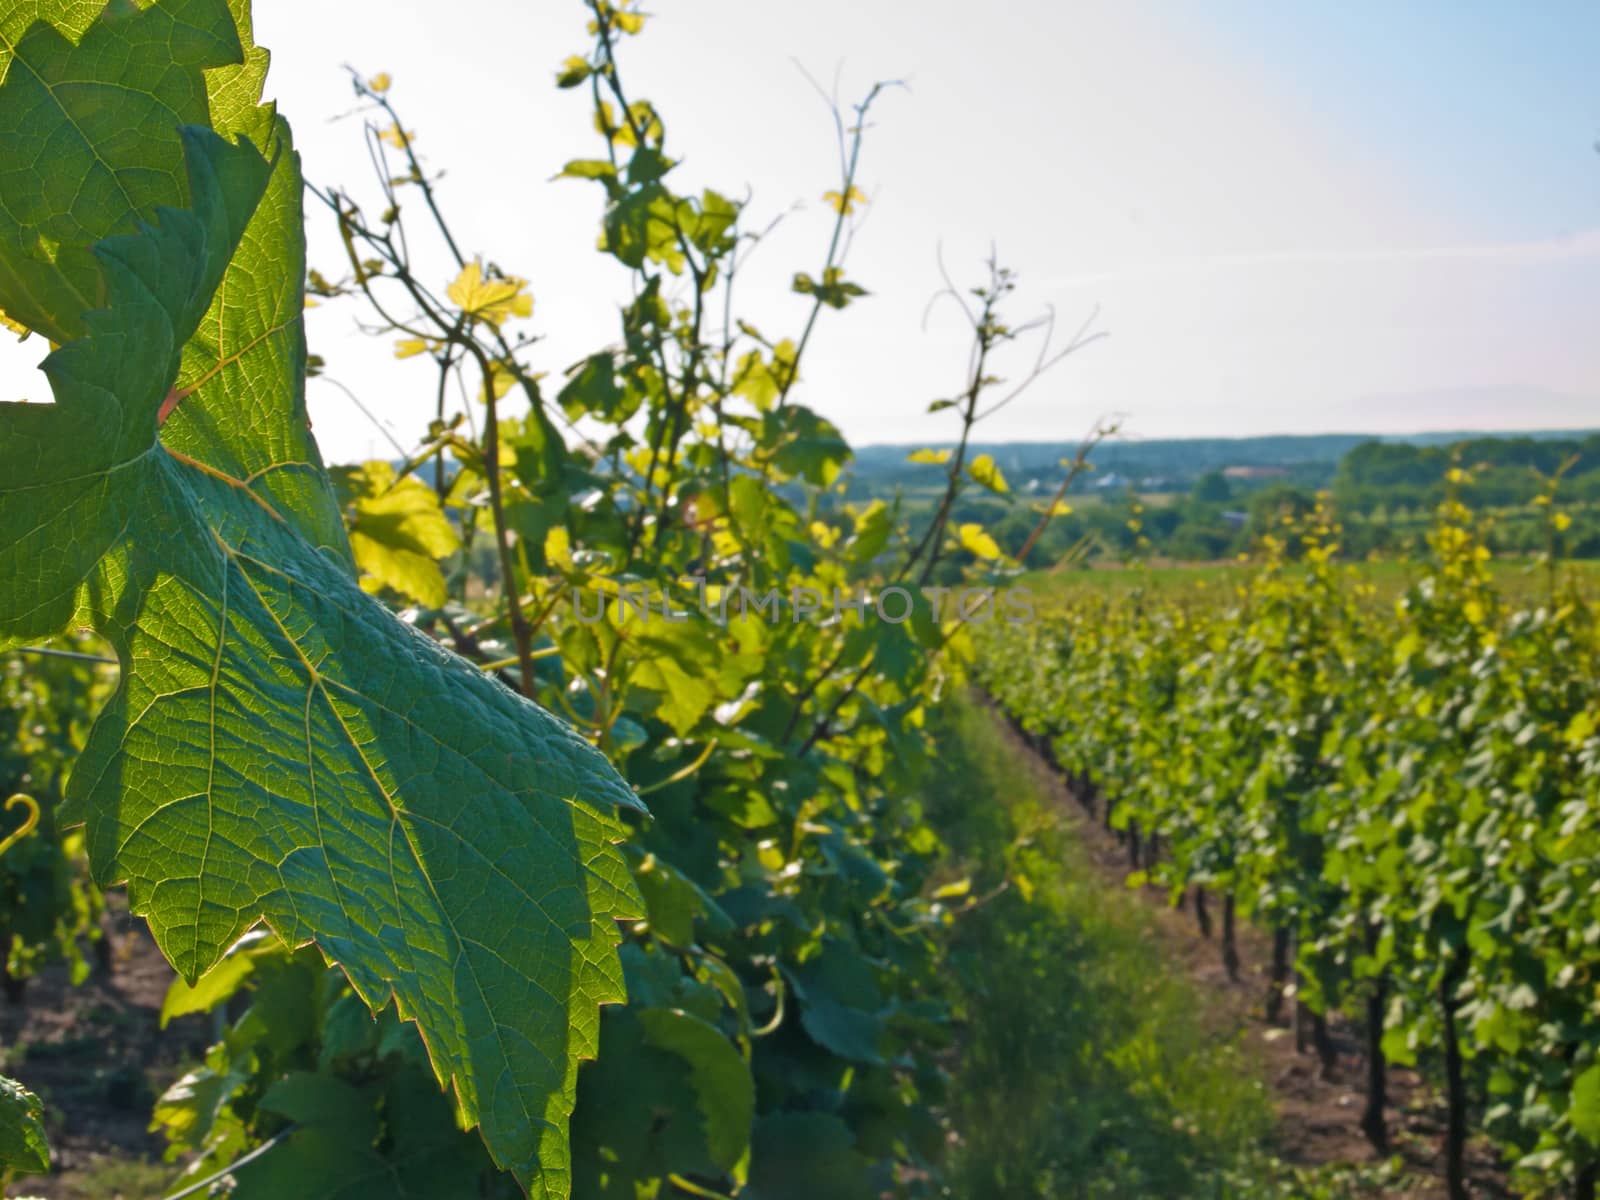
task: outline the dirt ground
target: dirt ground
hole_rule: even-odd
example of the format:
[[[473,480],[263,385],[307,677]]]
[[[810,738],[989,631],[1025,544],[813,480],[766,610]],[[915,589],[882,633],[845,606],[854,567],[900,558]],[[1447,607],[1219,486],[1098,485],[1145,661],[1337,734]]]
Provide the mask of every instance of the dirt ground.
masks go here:
[[[1222,1025],[1248,1029],[1258,1047],[1278,1116],[1276,1153],[1285,1161],[1300,1166],[1380,1161],[1358,1125],[1365,1103],[1366,1062],[1360,1026],[1336,1013],[1330,1016],[1329,1029],[1338,1057],[1326,1079],[1316,1054],[1299,1052],[1287,1022],[1269,1023],[1265,1015],[1271,957],[1271,936],[1241,920],[1235,932],[1241,964],[1237,980],[1228,978],[1216,932],[1221,926],[1221,898],[1209,898],[1213,938],[1204,938],[1192,910],[1172,908],[1165,888],[1148,887],[1139,893],[1150,906],[1163,957],[1190,979]],[[1388,1076],[1388,1133],[1392,1152],[1403,1156],[1409,1173],[1424,1181],[1420,1187],[1394,1194],[1406,1200],[1445,1198],[1443,1155],[1445,1111],[1441,1100],[1414,1071],[1390,1065]],[[1127,890],[1128,854],[1114,834],[1088,815],[1057,770],[1008,719],[995,723],[1056,799],[1072,833],[1109,889]],[[1468,1151],[1468,1176],[1472,1195],[1487,1200],[1511,1196],[1503,1172],[1489,1145],[1473,1142]]]
[[[152,1101],[204,1053],[211,1039],[205,1017],[181,1018],[162,1030],[158,1021],[162,1002],[174,973],[154,944],[143,922],[129,918],[120,894],[111,895],[105,924],[111,940],[110,974],[97,967],[84,984],[74,987],[64,966],[51,966],[29,981],[21,1005],[0,1004],[0,1041],[6,1056],[5,1071],[41,1097],[56,1170],[50,1177],[25,1179],[10,1189],[8,1195],[45,1197],[49,1200],[141,1200],[178,1169],[160,1167],[166,1141],[148,1130]]]

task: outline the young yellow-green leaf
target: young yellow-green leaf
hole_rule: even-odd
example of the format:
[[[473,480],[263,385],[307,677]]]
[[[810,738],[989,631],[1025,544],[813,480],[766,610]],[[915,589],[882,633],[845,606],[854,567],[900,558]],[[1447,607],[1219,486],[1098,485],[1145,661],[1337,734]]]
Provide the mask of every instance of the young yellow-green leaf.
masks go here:
[[[276,946],[268,934],[260,931],[249,934],[198,980],[192,983],[180,978],[172,981],[164,998],[159,1022],[163,1029],[175,1018],[196,1013],[209,1012],[236,994],[255,969],[257,956],[244,946],[252,942],[257,946]]]
[[[417,140],[418,134],[413,130],[404,130],[399,124],[391,124],[380,132],[379,136],[382,141],[398,150],[405,151]]]
[[[815,296],[831,307],[841,309],[847,307],[852,300],[868,294],[863,287],[845,279],[841,268],[829,267],[824,270],[823,278],[820,283],[804,272],[796,273],[791,289],[799,294]]]
[[[957,532],[958,545],[981,559],[990,560],[1000,557],[1000,549],[992,536],[985,531],[981,525],[974,523],[965,523],[960,526]]]
[[[1009,486],[1002,473],[990,454],[979,454],[969,465],[969,471],[973,479],[988,490],[1001,494],[1009,493]]]
[[[619,8],[607,2],[600,4],[600,11],[607,17],[611,29],[627,35],[635,35],[642,31],[646,18],[646,14],[625,8]],[[599,22],[591,20],[587,27],[589,33],[593,35],[599,33]]]
[[[557,88],[569,89],[580,85],[589,79],[593,73],[593,69],[589,61],[581,56],[573,55],[564,60],[560,69],[557,73]]]
[[[527,292],[527,281],[516,277],[486,278],[481,263],[475,261],[466,265],[447,291],[448,298],[466,315],[477,318],[497,327],[509,319],[530,317],[533,310],[533,299]]]
[[[882,500],[875,500],[856,516],[853,535],[848,547],[850,560],[859,563],[869,562],[887,548],[893,529],[889,509]]]
[[[867,198],[859,188],[852,185],[845,194],[832,189],[824,194],[824,199],[836,213],[843,215],[853,213],[857,205],[865,203]]]
[[[570,533],[564,525],[554,525],[547,532],[543,546],[544,554],[547,562],[558,571],[566,572],[576,569],[572,554]]]
[[[440,608],[447,599],[447,586],[438,561],[460,549],[459,536],[442,509],[437,492],[412,476],[397,480],[392,464],[379,460],[337,472],[348,492],[350,543],[366,589],[375,592],[387,587],[425,606]]]
[[[12,1171],[27,1174],[46,1174],[50,1171],[49,1151],[42,1122],[42,1107],[38,1098],[13,1080],[0,1076],[0,1177]]]
[[[1571,1104],[1568,1115],[1574,1129],[1592,1144],[1600,1146],[1600,1065],[1590,1067],[1579,1075],[1574,1082],[1571,1095]]]
[[[1563,733],[1563,739],[1574,749],[1578,748],[1593,735],[1598,726],[1595,716],[1586,711],[1580,711],[1570,720]]]
[[[299,178],[284,128],[238,102],[258,55],[212,97],[232,132],[254,126],[274,140],[274,161],[201,128],[182,131],[191,208],[155,212],[156,223],[94,247],[106,308],[73,318],[87,332],[45,361],[56,404],[0,404],[0,647],[49,636],[75,623],[93,626],[116,648],[123,676],[71,777],[64,819],[83,821],[97,878],[128,881],[130,901],[185,979],[196,980],[246,931],[264,920],[293,945],[315,941],[375,1009],[390,998],[420,1027],[438,1077],[454,1091],[464,1124],[479,1124],[492,1155],[537,1196],[566,1196],[570,1177],[565,1127],[574,1097],[577,1060],[596,1051],[597,1004],[623,999],[615,920],[642,909],[615,843],[625,832],[612,810],[639,803],[601,756],[567,727],[396,619],[357,587],[334,499],[304,421]],[[95,60],[114,86],[126,62],[109,52]],[[48,138],[60,117],[38,112],[36,137]],[[179,404],[160,423],[181,378]],[[0,100],[19,76],[13,61]]]
[[[617,175],[617,166],[607,160],[582,159],[569,161],[555,178],[575,178],[595,180],[614,179]]]
[[[758,350],[751,351],[741,358],[735,377],[734,393],[750,400],[757,409],[763,412],[770,411],[780,395],[795,382],[798,350],[792,340],[784,339],[772,347],[770,361]]]
[[[907,461],[914,464],[941,465],[949,462],[953,452],[948,449],[920,449],[909,455]]]

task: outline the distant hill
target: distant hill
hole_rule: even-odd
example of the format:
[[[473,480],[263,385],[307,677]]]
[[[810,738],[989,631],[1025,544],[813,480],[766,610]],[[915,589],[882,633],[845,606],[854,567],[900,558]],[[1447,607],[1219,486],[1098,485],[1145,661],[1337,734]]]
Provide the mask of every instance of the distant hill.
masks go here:
[[[1317,488],[1331,483],[1342,459],[1358,446],[1374,441],[1419,446],[1442,446],[1484,438],[1581,439],[1595,430],[1505,432],[1492,434],[1464,430],[1405,434],[1342,433],[1313,435],[1273,435],[1233,438],[1159,439],[1116,439],[1103,442],[1091,455],[1094,470],[1078,486],[1087,490],[1114,474],[1120,483],[1151,491],[1186,490],[1202,475],[1232,467],[1283,467],[1290,481]],[[851,469],[855,486],[865,492],[935,483],[938,474],[933,468],[906,463],[906,456],[920,447],[947,448],[939,443],[922,442],[903,445],[874,444],[858,448]],[[990,454],[1015,486],[1036,478],[1053,484],[1061,478],[1060,461],[1077,453],[1077,443],[1006,442],[973,444],[968,454]]]

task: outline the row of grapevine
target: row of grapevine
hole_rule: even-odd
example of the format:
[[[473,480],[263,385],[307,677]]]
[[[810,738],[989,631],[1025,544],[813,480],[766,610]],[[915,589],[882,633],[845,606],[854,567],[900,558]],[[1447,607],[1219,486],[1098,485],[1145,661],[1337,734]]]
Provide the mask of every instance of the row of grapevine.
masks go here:
[[[67,771],[82,746],[95,703],[104,697],[102,680],[92,656],[69,650],[28,660],[14,658],[0,666],[0,799],[8,800],[8,826],[21,822],[28,806],[38,806],[38,825],[0,854],[0,989],[9,1003],[21,1003],[28,979],[44,964],[66,960],[75,981],[84,979],[91,967],[83,954],[83,939],[90,939],[103,961],[108,948],[99,925],[102,897],[89,879],[82,835],[58,830],[57,812]]]
[[[1363,1129],[1382,1148],[1385,1063],[1421,1063],[1445,1088],[1450,1116],[1444,1163],[1453,1195],[1464,1195],[1462,1145],[1475,1126],[1494,1140],[1533,1194],[1594,1195],[1600,1148],[1600,637],[1595,603],[1549,562],[1532,581],[1532,598],[1514,601],[1497,586],[1478,520],[1453,495],[1438,511],[1427,559],[1392,605],[1377,595],[1358,568],[1337,564],[1338,529],[1327,509],[1292,518],[1264,546],[1264,565],[1247,584],[1218,593],[1201,583],[1164,596],[1138,591],[1115,602],[1079,593],[1034,628],[994,630],[981,657],[984,684],[1080,785],[1127,842],[1139,874],[1192,899],[1208,925],[1207,893],[1224,898],[1223,955],[1237,969],[1231,918],[1245,914],[1275,934],[1272,1009],[1292,981],[1322,1052],[1329,1053],[1320,1017],[1335,1007],[1363,1016],[1368,1035],[1369,1100]],[[1544,506],[1554,528],[1562,521],[1547,495]]]

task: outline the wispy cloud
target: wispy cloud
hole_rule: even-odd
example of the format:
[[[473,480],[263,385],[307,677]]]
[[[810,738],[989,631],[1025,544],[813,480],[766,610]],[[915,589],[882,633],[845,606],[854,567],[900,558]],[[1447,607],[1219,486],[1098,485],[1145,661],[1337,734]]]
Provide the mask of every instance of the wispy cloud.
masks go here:
[[[1201,273],[1217,270],[1306,266],[1388,264],[1473,261],[1514,265],[1534,265],[1600,257],[1600,228],[1565,237],[1535,241],[1363,250],[1316,250],[1182,257],[1136,264],[1113,270],[1061,277],[1043,282],[1045,289],[1062,290],[1111,282]]]

